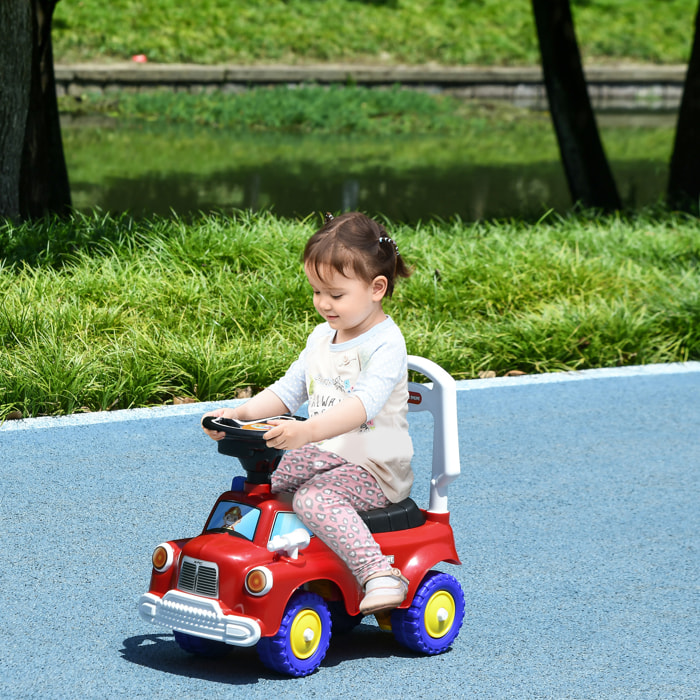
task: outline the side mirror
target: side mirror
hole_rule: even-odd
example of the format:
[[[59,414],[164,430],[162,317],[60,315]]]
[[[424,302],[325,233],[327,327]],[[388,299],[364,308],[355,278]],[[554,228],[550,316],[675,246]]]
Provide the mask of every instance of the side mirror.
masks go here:
[[[297,559],[299,550],[308,546],[310,542],[310,536],[308,531],[303,528],[299,528],[286,535],[277,535],[270,540],[267,545],[268,550],[272,552],[282,552],[293,559]]]

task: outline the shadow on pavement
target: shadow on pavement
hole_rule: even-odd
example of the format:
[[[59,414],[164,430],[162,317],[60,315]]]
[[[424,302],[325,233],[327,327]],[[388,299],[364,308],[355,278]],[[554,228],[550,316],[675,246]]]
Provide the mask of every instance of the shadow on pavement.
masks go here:
[[[260,679],[289,681],[289,679],[266,668],[260,660],[255,647],[231,647],[231,653],[214,658],[194,655],[183,651],[174,640],[171,632],[132,636],[124,640],[120,652],[123,659],[133,664],[169,674],[232,685],[255,685]],[[414,654],[400,646],[390,633],[383,632],[373,625],[361,624],[350,633],[333,637],[327,654],[319,670],[357,661],[366,658],[411,658]]]

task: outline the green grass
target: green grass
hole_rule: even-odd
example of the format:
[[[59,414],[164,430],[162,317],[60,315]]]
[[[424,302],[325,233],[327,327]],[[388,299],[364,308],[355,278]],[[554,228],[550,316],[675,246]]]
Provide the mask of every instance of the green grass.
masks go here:
[[[280,375],[300,350],[307,334],[317,321],[299,261],[304,242],[319,223],[240,213],[233,217],[208,216],[189,224],[175,218],[136,223],[127,217],[77,216],[72,220],[0,226],[0,247],[7,256],[0,273],[3,296],[0,306],[0,417],[17,410],[26,416],[149,405],[188,395],[204,400],[234,397],[243,387],[263,387]],[[458,378],[476,377],[483,370],[537,372],[700,359],[700,227],[699,220],[666,213],[649,213],[630,218],[551,218],[537,225],[512,222],[465,224],[458,221],[426,224],[413,228],[388,224],[407,260],[416,266],[414,277],[399,286],[387,309],[403,329],[410,353],[429,356]]]
[[[145,53],[151,61],[214,64],[341,62],[396,64],[418,64],[432,62],[447,65],[520,65],[537,63],[539,58],[530,1],[485,0],[206,0],[185,4],[169,0],[119,0],[106,5],[96,0],[58,2],[54,17],[53,52],[57,62],[128,60],[133,54]],[[682,63],[688,60],[697,0],[667,0],[651,2],[632,0],[571,0],[583,59],[587,62],[633,61],[659,63]]]
[[[461,100],[448,95],[434,95],[398,87],[380,90],[354,86],[338,86],[325,87],[309,85],[293,90],[283,87],[257,87],[238,94],[231,94],[219,91],[199,95],[165,92],[120,93],[108,96],[88,93],[78,99],[67,97],[61,98],[60,106],[63,113],[84,114],[101,114],[115,118],[203,126],[234,131],[333,134],[360,133],[380,136],[406,133],[462,134],[481,132],[497,123],[539,121],[532,113],[506,105],[496,107],[479,102]]]

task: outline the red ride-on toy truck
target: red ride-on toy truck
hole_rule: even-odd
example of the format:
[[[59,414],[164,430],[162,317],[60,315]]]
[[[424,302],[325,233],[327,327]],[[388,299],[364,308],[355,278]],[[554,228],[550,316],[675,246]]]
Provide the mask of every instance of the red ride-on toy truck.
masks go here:
[[[329,646],[331,632],[349,632],[362,618],[359,609],[362,591],[342,561],[304,527],[293,512],[290,494],[272,495],[268,479],[283,453],[267,447],[261,438],[266,426],[206,418],[228,435],[218,443],[219,452],[238,457],[247,476],[234,478],[231,489],[218,498],[200,536],[161,543],[152,554],[153,568],[149,591],[140,598],[139,613],[147,621],[172,629],[179,645],[188,652],[210,655],[230,651],[232,646],[256,646],[263,664],[287,676],[310,675],[321,663]],[[433,456],[428,510],[419,508],[411,499],[361,514],[384,552],[410,581],[407,599],[398,609],[375,615],[381,628],[392,631],[399,643],[421,654],[439,654],[449,648],[459,632],[464,616],[464,596],[459,582],[452,576],[432,569],[441,562],[459,564],[447,506],[447,486],[460,472],[455,381],[442,368],[427,359],[409,356],[409,368],[427,377],[432,384],[410,383],[409,410],[430,410],[434,419]]]

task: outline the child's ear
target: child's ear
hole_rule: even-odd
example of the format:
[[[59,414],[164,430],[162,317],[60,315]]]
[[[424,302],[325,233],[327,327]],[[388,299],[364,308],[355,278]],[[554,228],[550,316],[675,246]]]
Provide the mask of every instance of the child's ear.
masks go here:
[[[382,275],[375,278],[372,283],[372,292],[373,300],[377,301],[381,301],[386,294],[388,287],[388,281],[386,277]]]

